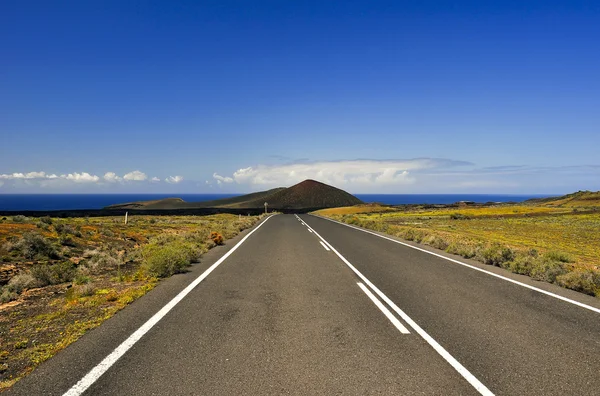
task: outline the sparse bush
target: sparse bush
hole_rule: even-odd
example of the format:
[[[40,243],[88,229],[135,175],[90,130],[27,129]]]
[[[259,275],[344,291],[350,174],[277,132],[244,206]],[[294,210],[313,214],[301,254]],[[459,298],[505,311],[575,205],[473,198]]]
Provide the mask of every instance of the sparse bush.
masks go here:
[[[37,222],[36,225],[37,228],[47,231],[49,230],[49,225],[45,223],[41,222]]]
[[[89,283],[92,281],[92,278],[88,276],[78,272],[75,276],[73,280],[73,283],[79,285],[81,285]]]
[[[497,266],[502,266],[506,263],[512,261],[515,257],[515,252],[511,248],[495,243],[490,246],[484,249],[480,252],[482,261],[486,264]]]
[[[76,231],[72,226],[67,224],[62,223],[58,223],[54,225],[54,227],[57,233],[66,235],[69,234],[74,234]]]
[[[22,272],[17,275],[11,278],[5,288],[18,294],[21,294],[24,290],[38,286],[36,280],[30,273]]]
[[[88,283],[82,284],[80,285],[75,288],[75,294],[80,297],[86,297],[91,296],[95,294],[96,288],[92,283],[86,282]]]
[[[15,223],[24,223],[30,220],[29,219],[29,218],[23,215],[17,215],[12,217],[12,221]]]
[[[190,243],[175,241],[161,245],[155,244],[145,245],[142,249],[142,267],[143,271],[152,276],[161,277],[167,277],[177,273],[183,272],[188,265],[198,256]]]
[[[544,257],[540,259],[536,259],[530,273],[530,276],[535,279],[553,283],[555,282],[557,277],[566,273],[569,272],[564,263],[560,261],[555,261],[547,257]]]
[[[401,237],[407,240],[412,241],[419,243],[423,241],[424,238],[428,235],[425,231],[417,229],[410,228],[405,231],[399,235]]]
[[[35,279],[30,273],[23,272],[11,278],[7,285],[0,289],[0,303],[5,303],[17,299],[19,295],[24,291],[30,288],[37,287],[37,283]]]
[[[575,262],[575,261],[572,256],[566,253],[557,251],[550,251],[544,254],[544,258],[549,260],[554,261],[565,263],[571,263]]]
[[[508,268],[512,272],[519,274],[526,275],[530,275],[531,271],[535,264],[536,258],[530,255],[519,255],[512,261],[508,262]]]
[[[13,243],[9,250],[15,250],[21,253],[21,255],[28,259],[47,259],[45,258],[55,259],[59,259],[59,253],[49,240],[41,235],[33,232],[30,232],[23,234],[22,238],[15,243]]]
[[[31,269],[31,274],[36,280],[40,286],[53,285],[72,281],[74,279],[76,272],[73,263],[67,261],[67,262],[58,263],[53,265],[43,264],[34,265]]]
[[[64,235],[59,238],[59,242],[62,246],[66,246],[73,247],[77,246],[72,237],[68,235]]]
[[[0,289],[0,303],[6,303],[14,300],[18,298],[18,294],[13,291],[11,291],[5,287],[4,287]]]
[[[473,217],[463,214],[459,213],[455,213],[450,215],[450,219],[455,220],[468,220],[472,218]]]
[[[39,218],[40,222],[47,224],[47,225],[51,225],[53,223],[52,218],[51,218],[48,216],[44,216],[44,217]]]
[[[572,271],[556,276],[556,283],[562,286],[573,290],[591,295],[595,295],[600,297],[600,273],[587,270],[589,271]]]
[[[83,275],[97,274],[107,270],[113,268],[117,267],[120,263],[120,259],[106,252],[101,252],[97,250],[86,250],[83,255],[85,259],[78,269],[78,272]]]
[[[103,235],[109,237],[113,237],[115,236],[114,232],[109,229],[106,229],[102,228],[99,232]]]
[[[446,250],[449,253],[459,255],[465,258],[472,258],[476,256],[477,252],[477,247],[471,244],[464,243],[458,242],[452,242]]]
[[[360,219],[356,216],[348,216],[350,217],[346,217],[343,219],[346,223],[354,225],[360,225]]]
[[[445,250],[449,247],[449,243],[443,238],[439,236],[435,235],[430,235],[423,239],[422,243],[433,247],[438,249]]]

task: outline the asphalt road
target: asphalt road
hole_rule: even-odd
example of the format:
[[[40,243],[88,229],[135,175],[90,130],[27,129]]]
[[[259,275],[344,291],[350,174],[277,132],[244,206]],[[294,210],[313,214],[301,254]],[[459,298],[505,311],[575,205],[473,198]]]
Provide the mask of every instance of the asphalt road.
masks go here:
[[[600,307],[599,300],[461,259],[468,267],[375,235],[309,215],[278,215],[210,252],[189,273],[172,277],[41,366],[6,393],[13,395],[59,395],[64,394],[109,395],[259,395],[268,394],[335,395],[391,394],[406,395],[531,395],[600,394]],[[554,294],[546,294],[525,286],[532,286]]]

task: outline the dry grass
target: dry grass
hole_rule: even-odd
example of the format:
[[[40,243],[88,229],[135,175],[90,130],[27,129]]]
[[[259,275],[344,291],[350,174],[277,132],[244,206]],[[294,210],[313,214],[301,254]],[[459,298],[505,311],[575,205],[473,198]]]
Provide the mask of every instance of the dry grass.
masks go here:
[[[511,205],[507,204],[469,207],[449,207],[434,209],[415,206],[390,208],[381,211],[357,212],[356,207],[321,210],[316,214],[397,236],[409,240],[430,245],[454,254],[476,259],[491,265],[501,266],[514,272],[524,274],[592,295],[600,296],[600,217],[600,211],[594,210],[594,206],[586,206],[589,200],[577,198],[577,207],[550,205],[546,203]]]
[[[208,216],[133,216],[126,226],[122,217],[81,218],[61,219],[9,218],[0,221],[0,294],[3,301],[0,305],[0,392],[10,387],[20,378],[33,370],[36,366],[76,340],[88,330],[97,326],[118,311],[153,288],[160,277],[182,271],[201,254],[217,244],[211,239],[211,233],[218,234],[220,243],[256,223],[260,218],[221,214]],[[185,255],[179,255],[181,245],[186,247]],[[180,260],[173,265],[171,252]]]
[[[326,216],[327,215],[342,215],[353,214],[374,213],[395,212],[396,210],[390,207],[373,204],[368,204],[366,205],[358,205],[354,206],[325,209],[315,212],[318,214]]]

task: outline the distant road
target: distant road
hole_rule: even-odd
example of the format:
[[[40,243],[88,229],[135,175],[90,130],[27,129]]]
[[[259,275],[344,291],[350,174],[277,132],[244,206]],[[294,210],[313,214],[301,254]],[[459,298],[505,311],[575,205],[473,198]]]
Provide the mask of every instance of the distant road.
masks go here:
[[[471,262],[466,266],[382,237],[310,215],[276,215],[227,243],[226,247],[211,250],[189,273],[171,278],[43,365],[6,393],[12,395],[143,395],[336,395],[392,394],[397,395],[531,395],[600,394],[600,305],[597,299]]]

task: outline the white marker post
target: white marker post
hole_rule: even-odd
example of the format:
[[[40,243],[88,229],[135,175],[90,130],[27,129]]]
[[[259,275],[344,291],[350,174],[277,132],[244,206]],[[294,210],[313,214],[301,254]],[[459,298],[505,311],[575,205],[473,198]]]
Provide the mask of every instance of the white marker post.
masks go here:
[[[269,213],[268,212],[268,203],[266,202],[264,203],[265,209],[265,214]]]
[[[128,212],[126,212],[125,217],[125,222],[124,222],[126,226],[128,222]]]

